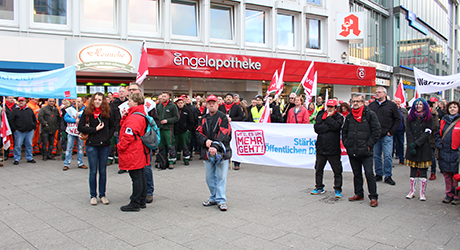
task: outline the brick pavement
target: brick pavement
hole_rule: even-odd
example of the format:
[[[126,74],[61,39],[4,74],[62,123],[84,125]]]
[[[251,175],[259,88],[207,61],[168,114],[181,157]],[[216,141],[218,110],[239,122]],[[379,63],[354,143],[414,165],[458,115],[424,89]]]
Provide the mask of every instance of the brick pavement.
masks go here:
[[[343,198],[339,200],[333,199],[332,172],[325,172],[326,195],[314,196],[308,194],[314,187],[314,171],[310,170],[242,164],[241,171],[229,171],[227,184],[228,212],[221,212],[215,207],[202,207],[201,202],[208,198],[204,167],[202,161],[194,160],[188,168],[179,163],[174,170],[154,171],[155,187],[154,202],[138,213],[123,213],[118,208],[128,203],[131,190],[131,182],[128,174],[117,175],[117,165],[108,166],[107,197],[112,204],[93,206],[89,205],[88,170],[78,169],[74,160],[69,171],[62,171],[63,161],[51,161],[43,162],[36,156],[37,164],[27,164],[24,159],[15,167],[10,159],[0,170],[0,249],[254,249],[460,249],[459,225],[460,217],[460,207],[440,203],[444,196],[442,175],[438,174],[438,180],[428,182],[426,203],[417,199],[407,200],[405,196],[409,190],[408,167],[397,165],[394,170],[395,187],[378,182],[379,204],[378,208],[370,208],[368,198],[361,202],[348,202],[347,198],[353,195],[352,173],[344,173]]]

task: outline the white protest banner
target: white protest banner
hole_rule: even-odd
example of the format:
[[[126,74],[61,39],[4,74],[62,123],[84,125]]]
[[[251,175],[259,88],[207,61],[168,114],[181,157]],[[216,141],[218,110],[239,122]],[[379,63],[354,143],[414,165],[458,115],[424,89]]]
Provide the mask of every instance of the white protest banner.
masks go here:
[[[284,167],[290,167],[310,169],[314,169],[316,157],[316,148],[315,146],[317,135],[314,131],[312,124],[289,124],[267,123],[231,122],[232,132],[232,139],[230,144],[232,151],[232,160],[244,163]],[[343,171],[352,171],[346,151],[342,145],[342,156],[341,156]],[[331,168],[328,162],[325,169],[330,170]]]
[[[460,86],[460,74],[451,75],[447,76],[438,76],[427,73],[419,69],[414,67],[414,76],[416,80],[417,88],[418,93],[420,94],[437,92],[454,88]]]

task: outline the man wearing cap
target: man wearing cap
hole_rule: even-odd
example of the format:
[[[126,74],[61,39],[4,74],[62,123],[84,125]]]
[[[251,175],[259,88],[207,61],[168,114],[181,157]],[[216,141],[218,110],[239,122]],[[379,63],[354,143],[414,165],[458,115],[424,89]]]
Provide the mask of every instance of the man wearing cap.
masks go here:
[[[14,134],[14,165],[18,165],[21,158],[21,150],[23,143],[25,146],[25,156],[28,163],[37,163],[33,158],[32,147],[32,142],[34,133],[37,123],[36,117],[32,109],[29,108],[26,104],[26,99],[23,97],[18,97],[18,105],[13,107],[11,115],[9,118],[10,127]]]
[[[55,104],[55,98],[48,98],[48,105],[44,106],[39,112],[38,117],[40,124],[41,137],[42,145],[42,153],[43,161],[50,160],[55,160],[52,153],[54,146],[54,140],[56,132],[59,128],[60,122],[60,113],[58,109]]]
[[[163,154],[165,150],[165,146],[167,147],[169,155],[168,159],[169,163],[169,169],[173,169],[176,158],[176,151],[174,145],[174,134],[173,130],[174,128],[174,124],[179,121],[179,116],[177,107],[170,99],[170,92],[162,92],[162,98],[161,102],[157,107],[157,111],[159,116],[160,122],[159,126],[161,137],[159,148],[159,153]]]
[[[246,117],[240,106],[233,101],[233,97],[232,93],[227,93],[225,97],[225,102],[224,104],[219,106],[218,110],[222,112],[227,115],[229,122],[232,121],[244,121]],[[240,162],[233,161],[234,165],[234,170],[239,170],[240,168]]]
[[[256,101],[256,106],[251,107],[251,108],[248,112],[248,116],[247,121],[254,122],[258,123],[262,115],[264,109],[263,102],[263,97],[260,95],[256,95],[255,99]]]
[[[297,97],[296,93],[291,93],[289,96],[289,103],[285,108],[282,114],[283,122],[286,123],[287,123],[288,114],[290,110],[291,109],[295,107],[295,98]]]
[[[334,173],[334,182],[335,198],[342,198],[342,173],[343,171],[341,161],[340,134],[343,122],[343,116],[338,112],[336,112],[337,106],[337,101],[333,99],[327,100],[327,106],[326,110],[323,110],[318,113],[314,127],[315,132],[318,134],[316,142],[316,146],[315,179],[316,183],[315,188],[311,193],[312,195],[316,195],[325,193],[323,181],[324,168],[327,162],[329,162]]]
[[[404,138],[406,123],[408,113],[407,109],[401,106],[401,99],[396,97],[393,102],[397,105],[401,120],[401,121],[396,132],[395,131],[394,139],[394,143],[396,155],[397,156],[399,160],[399,164],[404,165]]]
[[[185,106],[185,101],[183,97],[179,97],[176,101],[177,109],[178,107],[179,121],[174,124],[174,130],[175,144],[177,155],[177,159],[180,160],[180,152],[184,151],[183,152],[183,160],[185,165],[189,165],[190,157],[190,150],[189,146],[190,136],[190,131],[193,131],[194,127],[194,116],[192,112],[189,107]]]
[[[201,156],[205,159],[204,163],[206,170],[206,181],[211,194],[209,200],[202,203],[203,206],[211,206],[218,205],[218,208],[222,211],[227,211],[226,196],[226,183],[229,161],[232,155],[230,146],[231,134],[231,126],[225,114],[218,110],[217,97],[211,94],[207,99],[207,106],[209,113],[204,115],[196,131],[197,140],[201,147]]]

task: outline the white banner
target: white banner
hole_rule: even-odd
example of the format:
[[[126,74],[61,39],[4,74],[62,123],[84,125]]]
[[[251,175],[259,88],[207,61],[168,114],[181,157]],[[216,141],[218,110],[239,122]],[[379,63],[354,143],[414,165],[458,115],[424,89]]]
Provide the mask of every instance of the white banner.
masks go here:
[[[450,89],[460,86],[460,74],[451,75],[447,76],[438,76],[427,73],[421,70],[414,67],[414,76],[416,80],[417,87],[416,88],[419,94],[432,93]]]
[[[232,132],[231,149],[232,147],[232,160],[244,163],[256,164],[283,167],[290,167],[310,169],[314,169],[316,157],[316,148],[315,146],[317,135],[314,131],[312,124],[290,124],[268,123],[236,122],[231,122]],[[343,170],[351,172],[351,168],[346,151],[342,145],[342,160]],[[332,170],[328,162],[325,169]]]

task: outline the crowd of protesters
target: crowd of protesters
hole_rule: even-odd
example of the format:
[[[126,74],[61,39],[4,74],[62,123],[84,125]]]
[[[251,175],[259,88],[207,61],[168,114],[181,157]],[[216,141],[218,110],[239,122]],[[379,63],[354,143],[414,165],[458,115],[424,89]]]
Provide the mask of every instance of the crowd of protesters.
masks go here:
[[[229,125],[231,121],[259,122],[264,112],[266,99],[259,95],[250,100],[243,100],[237,93],[229,93],[224,96],[198,96],[192,97],[185,95],[174,97],[167,91],[159,95],[155,107],[148,112],[144,110],[144,96],[140,87],[133,82],[127,87],[120,87],[118,92],[105,94],[99,92],[89,96],[63,100],[61,106],[52,98],[42,100],[31,98],[26,103],[26,98],[8,96],[5,100],[5,112],[12,132],[10,148],[4,149],[3,159],[13,158],[13,164],[18,165],[21,159],[21,151],[24,144],[27,163],[36,163],[33,156],[40,153],[43,161],[56,160],[58,146],[62,149],[63,171],[71,169],[72,154],[77,154],[77,168],[88,169],[82,158],[87,155],[89,170],[90,205],[98,205],[98,198],[103,205],[111,203],[106,197],[107,165],[119,163],[119,175],[128,172],[132,180],[133,191],[128,205],[120,207],[122,211],[138,211],[153,201],[154,185],[151,164],[160,169],[173,169],[181,160],[186,167],[195,155],[205,161],[206,179],[211,195],[209,201],[203,202],[203,206],[217,205],[222,212],[227,210],[225,188],[228,167],[233,163],[232,170],[240,170],[241,164],[231,160],[230,137],[231,130]],[[392,178],[393,156],[399,160],[399,164],[409,166],[409,194],[405,197],[412,200],[416,195],[417,183],[420,183],[419,200],[426,200],[427,180],[436,180],[436,170],[438,166],[444,177],[446,190],[443,202],[455,205],[460,204],[456,191],[457,183],[453,176],[458,173],[458,148],[460,144],[460,103],[456,101],[447,102],[433,97],[428,100],[421,98],[415,100],[410,111],[402,106],[399,97],[391,101],[383,87],[378,87],[373,97],[367,101],[361,94],[354,95],[350,100],[342,101],[334,97],[325,101],[321,95],[308,102],[301,96],[290,92],[287,104],[272,96],[268,96],[271,123],[313,124],[316,134],[315,188],[310,194],[316,195],[325,193],[323,178],[325,165],[328,161],[333,171],[335,198],[342,198],[341,140],[348,153],[354,177],[354,194],[348,201],[364,200],[363,180],[363,168],[372,208],[378,206],[377,181],[383,181],[391,186],[396,184]],[[136,137],[144,134],[147,124],[142,116],[132,114],[138,112],[152,117],[159,129],[160,139],[157,152],[150,152],[141,158],[139,152],[145,151],[145,146]],[[120,110],[120,106],[128,101],[129,110]],[[428,178],[428,167],[432,171]]]

